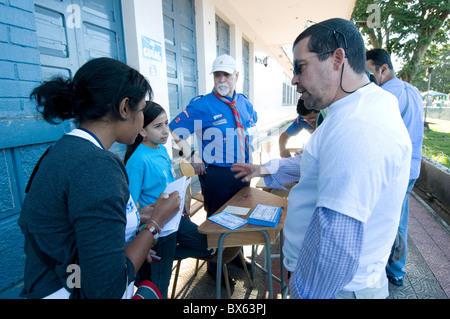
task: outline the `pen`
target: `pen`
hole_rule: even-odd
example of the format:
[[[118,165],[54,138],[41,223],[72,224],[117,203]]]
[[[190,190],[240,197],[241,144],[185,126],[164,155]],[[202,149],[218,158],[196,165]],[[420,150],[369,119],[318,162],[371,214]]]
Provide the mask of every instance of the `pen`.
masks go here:
[[[162,258],[156,255],[151,255],[151,259],[156,262],[159,262],[161,259]]]

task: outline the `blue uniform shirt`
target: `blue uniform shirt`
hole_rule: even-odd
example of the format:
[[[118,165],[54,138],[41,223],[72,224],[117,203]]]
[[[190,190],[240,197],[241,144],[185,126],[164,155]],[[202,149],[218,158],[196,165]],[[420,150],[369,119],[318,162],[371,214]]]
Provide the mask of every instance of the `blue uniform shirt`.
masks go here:
[[[204,96],[199,96],[191,100],[185,110],[179,114],[170,122],[169,127],[173,132],[181,138],[186,139],[192,134],[195,133],[201,147],[201,156],[205,163],[225,167],[230,167],[232,163],[243,162],[238,155],[239,142],[236,133],[236,126],[234,116],[229,106],[217,98],[212,92]],[[255,129],[255,125],[257,120],[257,114],[249,100],[243,94],[237,94],[236,106],[239,113],[247,136],[248,136],[250,145],[252,141],[249,135],[249,129]],[[249,162],[249,155],[246,149],[246,162]]]

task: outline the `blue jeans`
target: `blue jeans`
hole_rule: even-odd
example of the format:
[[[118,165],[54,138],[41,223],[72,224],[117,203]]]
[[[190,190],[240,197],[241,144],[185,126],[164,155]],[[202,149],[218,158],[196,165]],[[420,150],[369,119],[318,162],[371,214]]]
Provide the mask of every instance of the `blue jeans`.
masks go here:
[[[168,288],[172,272],[173,261],[191,257],[206,257],[210,255],[212,251],[207,248],[207,242],[206,235],[202,234],[197,231],[198,226],[188,219],[182,217],[180,223],[178,231],[167,236],[159,238],[157,244],[152,248],[157,254],[161,258],[160,262],[151,262],[151,280],[158,288],[162,294],[163,298],[167,299]]]
[[[399,226],[398,231],[401,235],[403,240],[404,240],[405,250],[403,258],[391,264],[386,267],[386,272],[389,277],[399,280],[403,278],[406,273],[404,268],[406,263],[407,251],[407,233],[409,218],[409,195],[413,188],[416,179],[410,179],[409,182],[402,206]]]

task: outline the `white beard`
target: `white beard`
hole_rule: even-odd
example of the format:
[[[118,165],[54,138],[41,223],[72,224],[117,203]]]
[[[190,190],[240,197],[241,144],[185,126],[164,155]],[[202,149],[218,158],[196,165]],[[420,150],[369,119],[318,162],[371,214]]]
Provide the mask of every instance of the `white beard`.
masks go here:
[[[217,90],[219,94],[223,96],[227,96],[229,94],[230,90],[229,86],[227,85],[219,85]]]

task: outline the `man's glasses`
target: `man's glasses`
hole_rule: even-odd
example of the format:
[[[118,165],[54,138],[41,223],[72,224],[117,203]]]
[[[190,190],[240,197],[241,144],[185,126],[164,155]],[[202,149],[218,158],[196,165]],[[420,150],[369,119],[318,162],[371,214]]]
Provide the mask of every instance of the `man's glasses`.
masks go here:
[[[313,57],[320,56],[327,54],[333,53],[335,51],[327,51],[329,52],[325,52],[317,54],[312,55],[305,58],[295,60],[293,64],[293,71],[294,75],[299,75],[303,72],[301,70],[303,65],[306,63],[302,63],[306,60]]]

